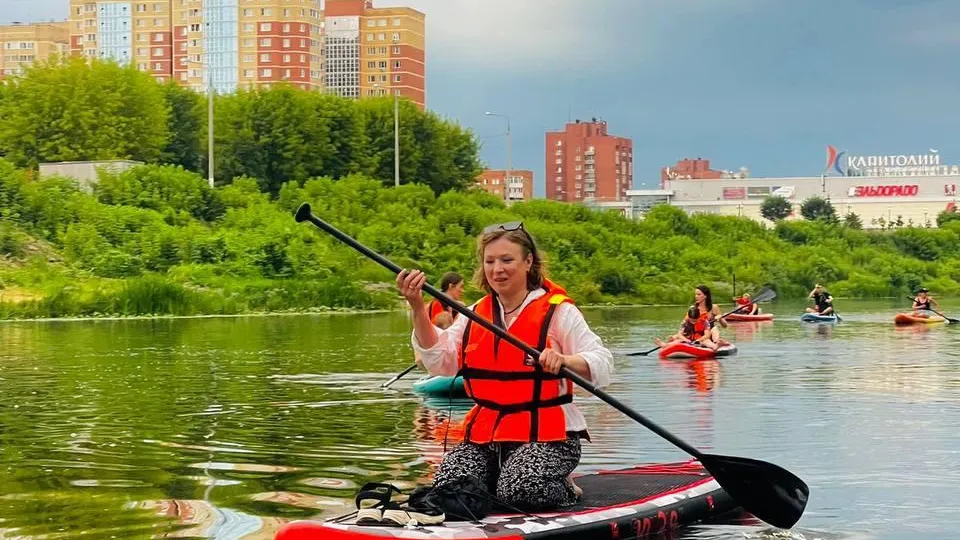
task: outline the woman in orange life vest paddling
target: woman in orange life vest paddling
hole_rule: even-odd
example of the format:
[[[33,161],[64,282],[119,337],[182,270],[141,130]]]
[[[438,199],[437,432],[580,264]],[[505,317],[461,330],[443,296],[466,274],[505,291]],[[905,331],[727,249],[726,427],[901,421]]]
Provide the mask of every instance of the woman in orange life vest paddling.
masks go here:
[[[926,288],[920,288],[917,295],[914,299],[914,302],[912,307],[915,316],[926,317],[930,316],[928,312],[933,307],[940,309],[940,305],[933,297],[928,295],[929,290]]]
[[[738,313],[746,315],[755,315],[760,314],[761,310],[757,304],[751,302],[751,297],[749,293],[746,293],[739,297],[734,297],[733,300],[736,303],[737,307],[746,306],[740,311]]]
[[[425,278],[422,272],[402,270],[397,279],[398,287],[412,308],[414,329],[412,343],[431,375],[463,375],[467,392],[476,403],[464,421],[464,441],[447,453],[436,474],[435,488],[473,476],[502,501],[526,511],[547,511],[575,503],[581,492],[570,478],[581,457],[581,438],[589,439],[585,418],[573,403],[573,383],[556,375],[563,366],[601,387],[608,385],[613,368],[612,357],[562,288],[546,279],[544,264],[533,239],[519,221],[487,227],[478,239],[479,268],[476,277],[478,286],[488,294],[470,308],[542,352],[539,359],[527,359],[524,353],[463,316],[457,318],[450,328],[440,331],[428,319],[421,291]]]
[[[441,277],[440,286],[440,290],[452,298],[462,303],[462,296],[464,285],[464,279],[458,272],[447,272]],[[452,318],[456,318],[458,312],[446,306],[434,298],[428,305],[428,314],[431,322],[438,326],[437,321],[437,317],[443,313],[448,313]]]

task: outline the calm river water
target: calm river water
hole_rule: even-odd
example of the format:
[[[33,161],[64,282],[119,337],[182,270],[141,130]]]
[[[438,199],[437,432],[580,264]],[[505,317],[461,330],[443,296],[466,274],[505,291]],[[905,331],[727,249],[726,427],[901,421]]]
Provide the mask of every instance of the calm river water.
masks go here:
[[[414,373],[385,391],[379,385],[412,361],[406,314],[390,314],[108,321],[6,322],[0,327],[0,536],[270,538],[285,521],[347,512],[357,486],[372,478],[407,485],[425,481],[442,453],[442,422],[448,407],[434,407],[409,391]],[[846,320],[837,326],[799,323],[800,304],[774,304],[775,323],[736,323],[724,335],[739,343],[739,356],[694,366],[650,357],[624,357],[622,353],[650,348],[650,338],[671,332],[682,315],[680,308],[586,309],[587,318],[616,354],[617,373],[609,392],[701,449],[768,460],[790,469],[811,485],[811,497],[806,514],[791,534],[776,534],[761,526],[704,526],[683,532],[684,539],[804,538],[955,538],[960,536],[958,427],[960,423],[960,327],[893,328],[895,302],[837,302]],[[583,471],[648,462],[687,460],[687,456],[595,398],[578,395],[595,443],[584,445]]]

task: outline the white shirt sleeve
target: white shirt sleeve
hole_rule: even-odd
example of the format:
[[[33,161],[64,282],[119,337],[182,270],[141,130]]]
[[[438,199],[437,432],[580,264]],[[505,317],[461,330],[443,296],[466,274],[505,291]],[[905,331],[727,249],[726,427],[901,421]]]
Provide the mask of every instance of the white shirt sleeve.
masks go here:
[[[455,318],[452,325],[444,330],[437,328],[438,340],[434,346],[428,349],[423,348],[418,342],[414,331],[411,338],[412,347],[423,363],[425,369],[430,375],[453,376],[458,372],[458,355],[466,325],[468,321],[467,317],[460,315]],[[469,306],[472,311],[474,306]]]
[[[571,355],[576,354],[581,356],[589,366],[591,382],[600,389],[609,385],[613,370],[613,355],[603,344],[601,340],[588,326],[580,310],[570,303],[559,304],[548,335],[559,347],[559,353]]]

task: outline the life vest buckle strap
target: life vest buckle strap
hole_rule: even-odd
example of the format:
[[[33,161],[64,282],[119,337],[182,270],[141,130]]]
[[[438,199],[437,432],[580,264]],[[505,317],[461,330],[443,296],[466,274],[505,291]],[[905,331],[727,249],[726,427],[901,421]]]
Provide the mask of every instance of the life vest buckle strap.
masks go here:
[[[557,380],[565,378],[559,374],[539,373],[535,371],[525,372],[507,371],[489,370],[477,368],[464,367],[459,371],[465,380],[470,379],[475,379],[505,381],[534,380],[538,381]]]
[[[500,404],[495,402],[474,397],[474,402],[481,407],[496,411],[502,415],[514,414],[522,412],[530,412],[539,409],[561,406],[573,402],[573,394],[565,394],[554,398],[537,402],[524,402],[512,404]]]

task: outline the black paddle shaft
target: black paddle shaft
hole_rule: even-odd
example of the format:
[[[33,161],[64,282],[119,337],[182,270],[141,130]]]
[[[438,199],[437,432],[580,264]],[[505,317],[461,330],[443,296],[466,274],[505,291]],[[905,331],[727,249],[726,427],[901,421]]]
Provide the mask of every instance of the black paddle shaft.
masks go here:
[[[697,449],[620,402],[579,375],[562,366],[560,373],[621,412],[638,422],[697,459],[701,459],[704,454]],[[428,283],[424,283],[423,290],[438,300],[521,350],[535,359],[540,357],[541,352],[530,346],[435,288]],[[295,218],[297,222],[308,221],[360,252],[395,274],[401,273],[404,269],[312,214],[308,203],[304,203],[297,211]]]
[[[787,470],[774,464],[748,458],[703,453],[601,390],[582,377],[562,366],[560,373],[605,402],[695,458],[709,471],[720,486],[747,511],[762,520],[775,526],[788,529],[800,519],[807,502],[809,489],[803,481]],[[439,301],[490,331],[534,358],[539,358],[540,352],[426,283],[422,288]],[[297,222],[308,221],[360,252],[395,274],[401,273],[403,269],[312,214],[308,203],[303,203],[294,215]]]
[[[413,364],[400,373],[381,385],[382,388],[386,388],[398,380],[417,367],[416,363]]]

